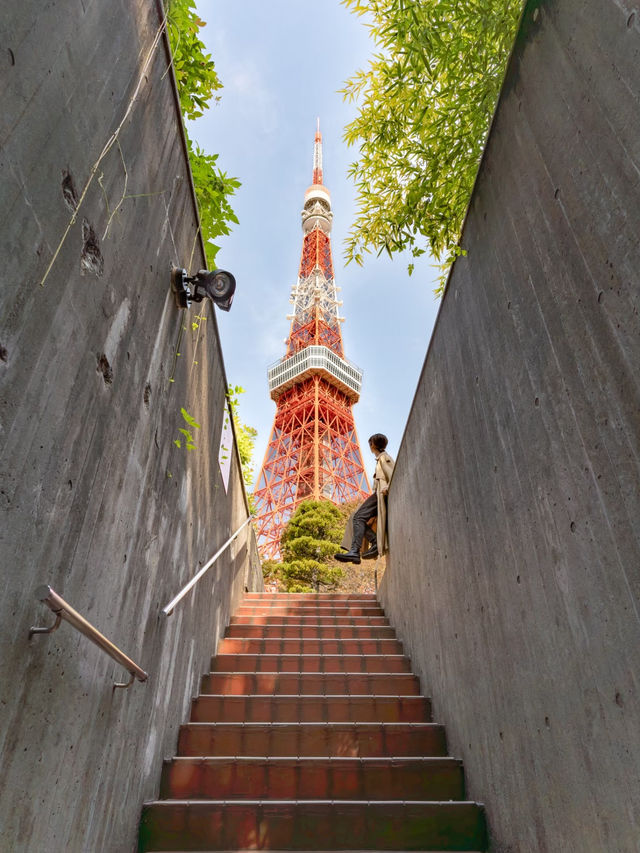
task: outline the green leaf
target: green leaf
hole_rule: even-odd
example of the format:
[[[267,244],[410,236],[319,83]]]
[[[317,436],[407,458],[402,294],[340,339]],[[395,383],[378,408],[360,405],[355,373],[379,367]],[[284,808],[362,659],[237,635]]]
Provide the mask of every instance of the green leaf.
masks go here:
[[[191,426],[195,428],[201,428],[199,424],[195,420],[186,410],[184,407],[181,407],[181,413],[185,421]]]

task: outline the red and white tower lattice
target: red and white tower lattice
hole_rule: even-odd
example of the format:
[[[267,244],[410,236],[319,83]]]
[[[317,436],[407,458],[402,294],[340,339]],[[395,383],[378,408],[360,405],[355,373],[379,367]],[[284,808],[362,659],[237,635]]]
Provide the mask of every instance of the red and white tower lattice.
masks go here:
[[[322,165],[322,138],[318,127],[315,137],[312,185],[306,190],[302,215],[303,243],[298,278],[290,299],[294,306],[285,356],[268,370],[269,393],[277,407],[270,439],[254,493],[258,542],[263,558],[277,558],[283,528],[298,504],[305,499],[327,499],[336,504],[363,499],[369,492],[369,482],[364,468],[352,410],[361,390],[362,372],[344,357],[337,293],[334,277],[330,237],[332,218],[330,193],[323,184]]]

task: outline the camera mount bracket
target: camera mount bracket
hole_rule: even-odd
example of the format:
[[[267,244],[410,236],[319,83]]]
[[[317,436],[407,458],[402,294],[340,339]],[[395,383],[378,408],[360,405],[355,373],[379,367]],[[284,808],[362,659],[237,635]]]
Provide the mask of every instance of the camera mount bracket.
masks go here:
[[[198,276],[188,276],[186,270],[181,268],[173,267],[171,271],[171,286],[175,299],[177,307],[183,309],[189,308],[192,302],[201,302],[205,294],[199,293],[196,280]],[[195,284],[192,290],[189,284]]]

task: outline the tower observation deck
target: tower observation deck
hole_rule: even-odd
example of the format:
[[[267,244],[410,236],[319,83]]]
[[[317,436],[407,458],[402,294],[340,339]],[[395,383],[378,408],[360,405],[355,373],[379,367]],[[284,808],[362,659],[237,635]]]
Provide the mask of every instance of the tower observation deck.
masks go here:
[[[341,330],[340,302],[334,276],[330,237],[333,217],[329,190],[323,184],[322,137],[318,126],[315,136],[312,185],[305,192],[302,216],[303,244],[298,276],[290,297],[293,306],[285,356],[268,369],[269,392],[277,407],[270,438],[254,492],[259,547],[264,558],[279,557],[280,536],[286,523],[298,504],[305,499],[327,499],[335,504],[364,499],[370,488],[364,468],[351,406],[359,400],[363,372],[345,358]]]

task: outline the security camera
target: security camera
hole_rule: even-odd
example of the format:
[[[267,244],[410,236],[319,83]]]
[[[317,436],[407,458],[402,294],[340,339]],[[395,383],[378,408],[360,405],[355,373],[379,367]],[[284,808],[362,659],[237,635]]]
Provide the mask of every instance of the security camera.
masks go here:
[[[221,310],[230,311],[236,287],[236,281],[232,274],[223,270],[199,270],[195,276],[188,276],[186,270],[173,267],[171,274],[171,286],[174,293],[177,306],[183,309],[189,308],[192,302],[200,302],[206,297],[210,298]]]

